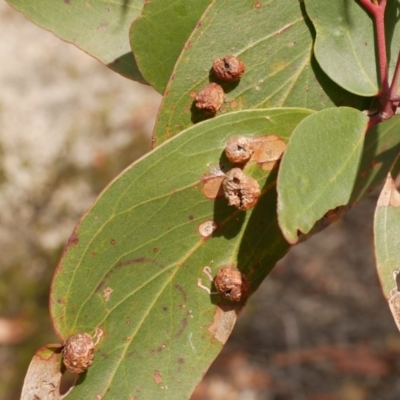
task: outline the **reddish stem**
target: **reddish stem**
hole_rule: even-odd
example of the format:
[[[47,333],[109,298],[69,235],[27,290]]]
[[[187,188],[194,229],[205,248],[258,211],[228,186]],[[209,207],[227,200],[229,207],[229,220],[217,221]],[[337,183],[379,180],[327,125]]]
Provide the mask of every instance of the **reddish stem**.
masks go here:
[[[360,0],[360,2],[371,14],[375,22],[377,38],[378,54],[380,77],[381,90],[381,94],[385,94],[389,91],[388,76],[387,58],[386,49],[386,44],[384,24],[384,15],[386,4],[386,0],[381,0],[379,4],[375,4],[370,1],[372,0]]]

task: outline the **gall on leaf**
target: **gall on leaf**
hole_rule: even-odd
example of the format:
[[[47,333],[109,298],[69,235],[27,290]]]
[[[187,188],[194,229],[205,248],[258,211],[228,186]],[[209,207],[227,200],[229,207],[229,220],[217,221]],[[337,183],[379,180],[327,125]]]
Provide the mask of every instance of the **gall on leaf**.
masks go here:
[[[75,374],[79,374],[85,371],[92,364],[94,356],[94,350],[98,344],[101,336],[103,335],[103,331],[101,329],[97,329],[94,337],[86,333],[80,333],[73,335],[67,339],[62,350],[63,358],[63,362],[68,371]],[[98,339],[94,343],[94,338]]]
[[[222,266],[219,270],[214,279],[214,284],[218,292],[221,296],[227,300],[234,302],[239,302],[247,297],[250,285],[248,280],[240,271],[240,270],[233,266]]]
[[[226,145],[225,150],[225,154],[228,160],[233,163],[240,164],[246,163],[251,158],[253,151],[252,142],[248,138],[240,136],[236,136],[229,139]]]
[[[233,82],[239,80],[243,75],[245,73],[246,67],[244,63],[233,55],[228,55],[218,59],[213,62],[212,68],[214,73],[216,77],[222,81],[229,82]]]
[[[228,201],[228,204],[234,206],[243,211],[247,210],[254,206],[258,200],[261,192],[258,182],[254,179],[244,174],[240,168],[234,168],[227,172],[227,173],[223,183],[224,194]]]
[[[203,272],[214,285],[217,291],[213,292],[207,287],[202,284],[202,280],[198,279],[197,285],[211,295],[219,295],[223,298],[231,302],[240,302],[247,298],[250,286],[248,279],[234,266],[228,265],[220,268],[214,279],[211,274],[211,269],[207,266],[203,268]]]
[[[215,83],[209,83],[201,90],[196,94],[195,99],[195,106],[199,109],[211,114],[216,114],[220,108],[224,100],[224,92],[221,86]]]

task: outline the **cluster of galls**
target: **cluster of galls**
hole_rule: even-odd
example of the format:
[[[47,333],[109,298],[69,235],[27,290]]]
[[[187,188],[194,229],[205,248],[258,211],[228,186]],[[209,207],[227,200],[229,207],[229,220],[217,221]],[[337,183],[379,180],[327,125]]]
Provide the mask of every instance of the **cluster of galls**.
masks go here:
[[[255,205],[261,193],[259,185],[257,181],[244,173],[241,168],[234,168],[227,172],[223,184],[224,194],[228,201],[228,204],[234,206],[243,211],[247,210]],[[232,137],[228,142],[225,149],[225,153],[228,160],[235,164],[243,164],[249,161],[253,152],[251,141],[244,137]]]
[[[223,88],[218,84],[213,82],[208,84],[196,94],[195,101],[195,106],[199,109],[213,115],[217,113],[224,101],[224,93]],[[233,82],[239,80],[244,73],[246,68],[243,62],[232,55],[228,55],[214,61],[212,67],[213,73],[218,80],[225,82]]]

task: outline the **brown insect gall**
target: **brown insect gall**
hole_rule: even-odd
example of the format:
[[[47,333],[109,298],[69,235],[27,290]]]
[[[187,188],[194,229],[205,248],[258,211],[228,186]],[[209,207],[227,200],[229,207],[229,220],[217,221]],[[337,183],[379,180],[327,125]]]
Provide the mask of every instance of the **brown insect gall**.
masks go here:
[[[227,173],[223,183],[223,187],[225,196],[228,200],[228,204],[234,206],[243,211],[246,211],[255,205],[261,193],[258,182],[252,178],[244,174],[240,168],[233,168]]]
[[[241,164],[246,162],[250,159],[253,152],[251,141],[245,137],[237,136],[230,138],[226,145],[225,150],[226,157],[233,163]]]
[[[233,55],[228,55],[218,59],[213,62],[212,68],[214,73],[217,78],[223,81],[228,82],[233,82],[238,80],[242,77],[245,72],[246,68],[244,63]]]
[[[75,374],[79,374],[83,372],[92,364],[94,356],[93,353],[104,331],[97,329],[94,337],[86,333],[82,333],[76,334],[67,339],[64,345],[62,353],[63,355],[63,362],[68,371]],[[97,338],[96,342],[92,339]]]
[[[202,284],[202,280],[198,278],[198,286],[206,291],[211,295],[215,295],[217,294],[229,301],[235,302],[239,302],[247,297],[250,285],[248,280],[235,266],[225,266],[220,269],[214,279],[212,276],[210,267],[206,266],[203,270],[203,272],[214,285],[218,292],[213,292],[207,287]]]
[[[249,282],[245,276],[235,267],[231,266],[223,266],[218,272],[214,279],[214,284],[219,294],[224,298],[230,301],[235,302],[239,302],[247,297],[249,288]]]
[[[198,109],[206,111],[207,113],[214,114],[219,110],[224,100],[224,94],[223,90],[221,86],[215,83],[209,83],[200,91],[196,94],[195,99],[195,105]]]

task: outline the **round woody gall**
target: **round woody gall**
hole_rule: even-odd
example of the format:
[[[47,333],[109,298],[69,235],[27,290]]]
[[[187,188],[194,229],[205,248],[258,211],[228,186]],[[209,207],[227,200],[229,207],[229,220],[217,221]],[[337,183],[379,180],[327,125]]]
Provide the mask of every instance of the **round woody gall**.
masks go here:
[[[216,114],[220,108],[224,100],[224,94],[223,90],[221,86],[215,83],[209,83],[200,91],[196,94],[195,99],[195,105],[198,109],[203,110],[211,114]]]
[[[86,333],[80,333],[73,335],[67,339],[62,350],[63,362],[68,371],[75,374],[79,374],[83,372],[92,364],[94,356],[93,354],[94,350],[98,344],[100,339],[104,332],[101,329],[97,328],[94,337]],[[96,338],[96,342],[94,342],[93,338]]]
[[[222,81],[229,82],[233,82],[239,80],[245,72],[246,68],[244,63],[233,55],[229,55],[218,59],[213,62],[212,68],[214,73],[216,77]]]
[[[246,298],[248,294],[249,288],[249,282],[245,276],[235,267],[231,266],[223,266],[218,272],[214,279],[214,284],[219,294],[224,298],[230,301],[235,302],[239,302]]]
[[[230,139],[227,143],[225,149],[225,154],[229,161],[239,164],[247,162],[251,158],[253,151],[251,141],[245,137],[235,136]]]
[[[232,170],[228,171],[223,182],[223,187],[225,196],[228,200],[228,204],[234,206],[243,211],[246,211],[255,205],[261,193],[258,182],[252,178],[244,174],[240,168],[233,168]]]

